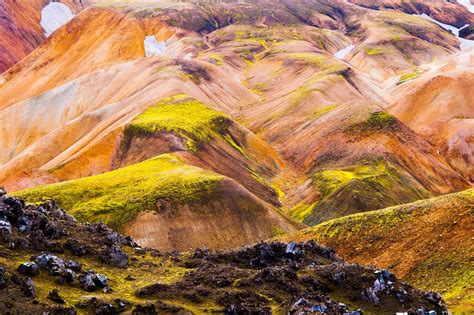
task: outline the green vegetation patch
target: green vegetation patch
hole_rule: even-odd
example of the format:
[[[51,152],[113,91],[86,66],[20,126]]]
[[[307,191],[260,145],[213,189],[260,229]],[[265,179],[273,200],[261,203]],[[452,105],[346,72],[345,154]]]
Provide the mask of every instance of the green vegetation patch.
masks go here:
[[[312,178],[313,182],[320,190],[324,198],[331,194],[334,191],[340,188],[352,180],[363,180],[372,177],[376,177],[391,173],[384,162],[381,161],[375,164],[356,165],[341,169],[330,170],[326,170],[313,174]]]
[[[288,53],[284,56],[288,58],[288,59],[298,61],[302,61],[315,66],[320,67],[324,66],[325,65],[329,62],[329,58],[326,57],[321,54],[317,54],[308,52],[302,52],[300,53]]]
[[[358,132],[363,134],[367,133],[378,132],[386,130],[391,130],[395,126],[397,122],[396,118],[392,115],[384,111],[377,111],[379,112],[374,112],[370,114],[368,118],[364,121],[355,124],[347,128],[346,132],[351,135],[357,134]]]
[[[173,97],[164,99],[157,104],[148,108],[141,114],[134,119],[125,131],[126,137],[130,137],[134,135],[150,135],[162,132],[173,132],[187,139],[187,147],[192,151],[196,151],[200,142],[208,141],[215,135],[225,132],[228,127],[228,118],[223,114],[217,111],[210,109],[204,104],[185,95],[178,95]]]
[[[221,56],[216,54],[212,54],[209,58],[209,61],[214,64],[218,66],[223,66],[225,64],[224,60]]]
[[[444,196],[421,200],[411,203],[397,206],[393,206],[383,209],[360,213],[353,214],[325,222],[304,231],[302,233],[310,235],[318,235],[317,239],[348,238],[357,232],[372,233],[376,229],[389,231],[395,228],[407,220],[416,216],[421,216],[432,211],[432,207],[444,202],[454,204],[454,200],[459,199],[464,199],[468,202],[471,202],[474,195],[474,189],[469,190]]]
[[[419,76],[422,72],[418,70],[408,73],[405,73],[401,75],[400,79],[398,84],[401,84],[414,79],[418,78]]]
[[[92,269],[98,273],[106,275],[110,285],[114,290],[110,293],[104,293],[100,291],[91,292],[87,293],[76,285],[60,284],[56,282],[56,278],[43,271],[39,275],[34,277],[35,291],[36,297],[39,301],[51,303],[47,298],[48,294],[54,289],[58,289],[61,296],[66,301],[65,306],[73,306],[80,302],[83,302],[92,297],[96,297],[102,301],[107,302],[112,302],[118,298],[128,301],[135,305],[140,304],[152,303],[157,300],[149,297],[139,297],[135,295],[135,291],[139,288],[157,283],[168,284],[174,284],[182,280],[186,273],[194,269],[180,266],[170,259],[169,256],[157,256],[149,252],[138,256],[129,248],[123,247],[129,256],[133,256],[136,260],[130,260],[127,269],[106,265],[88,255],[80,257],[72,255],[66,252],[59,255],[64,261],[73,260],[81,263],[84,270]],[[19,264],[31,260],[32,255],[40,254],[40,252],[25,251],[16,249],[12,250],[0,244],[0,250],[3,254],[0,258],[0,264],[11,271],[16,270]],[[84,309],[78,308],[78,314],[90,314]],[[169,304],[180,305],[184,301],[176,300]],[[134,280],[126,280],[131,277]],[[214,304],[210,306],[215,308]]]
[[[365,53],[370,56],[372,56],[381,55],[385,53],[385,49],[381,47],[368,47],[366,48],[365,49]]]
[[[430,197],[430,193],[421,187],[414,186],[415,182],[409,177],[404,176],[395,168],[383,160],[377,161],[364,161],[358,164],[340,168],[321,170],[312,174],[312,184],[318,189],[321,194],[318,200],[311,204],[301,203],[292,208],[289,212],[292,217],[308,225],[312,226],[322,222],[360,212],[364,212],[384,208],[391,205],[401,204]]]
[[[318,209],[320,205],[325,205],[325,208],[335,206],[329,202],[331,194],[335,194],[353,181],[357,181],[369,183],[373,182],[377,184],[376,187],[389,189],[392,181],[392,177],[396,177],[387,166],[385,162],[380,161],[374,164],[369,164],[355,165],[339,169],[334,169],[319,171],[312,175],[312,183],[321,193],[321,197],[319,201],[311,204],[304,202],[300,202],[290,210],[291,216],[297,220],[309,224],[314,213]],[[333,213],[337,213],[340,209],[334,209]],[[354,193],[363,193],[358,191],[354,191]]]
[[[376,112],[372,113],[365,123],[365,125],[369,128],[381,129],[385,129],[391,127],[396,121],[395,117],[388,113],[384,111],[380,111],[382,112]]]
[[[56,201],[71,214],[82,221],[97,222],[103,222],[115,229],[119,230],[124,224],[133,220],[141,211],[157,211],[157,200],[171,201],[174,205],[196,202],[204,202],[213,196],[217,189],[219,183],[224,177],[220,175],[186,164],[177,157],[173,155],[166,154],[137,164],[95,176],[29,189],[14,194],[24,198],[30,202],[39,202],[49,198]]]
[[[451,118],[454,119],[461,120],[468,119],[473,119],[474,117],[472,117],[461,115],[457,115]]]
[[[388,231],[408,218],[409,218],[410,213],[397,211],[396,207],[386,209],[360,213],[358,213],[324,222],[306,231],[309,233],[317,235],[319,239],[334,239],[332,238],[345,239],[350,238],[354,233],[358,233],[362,230],[369,230],[372,228],[378,228],[383,227],[383,229]]]
[[[338,61],[329,58],[325,55],[320,53],[304,52],[299,53],[284,53],[281,55],[284,59],[282,60],[290,60],[298,62],[302,62],[309,65],[313,66],[321,70],[325,70],[325,75],[343,71],[347,69],[346,65]]]
[[[314,208],[317,204],[317,202],[312,204],[309,204],[303,201],[301,202],[300,202],[290,210],[291,217],[292,217],[301,222],[302,222],[307,218],[313,214]]]
[[[325,107],[316,111],[312,114],[312,119],[317,119],[332,111],[337,108],[338,105],[337,104],[333,104]]]
[[[434,290],[443,294],[443,299],[454,306],[448,308],[455,314],[463,314],[465,311],[474,309],[474,271],[472,267],[471,255],[469,253],[469,249],[461,247],[442,252],[436,251],[433,255],[411,271],[405,279],[418,288],[425,290]]]
[[[258,31],[252,30],[239,30],[235,32],[235,41],[239,43],[248,44],[256,44],[260,45],[266,49],[268,48],[268,44],[277,41],[274,39],[268,37],[274,35],[274,33],[264,30],[263,31],[257,30]],[[266,42],[268,41],[269,43]]]

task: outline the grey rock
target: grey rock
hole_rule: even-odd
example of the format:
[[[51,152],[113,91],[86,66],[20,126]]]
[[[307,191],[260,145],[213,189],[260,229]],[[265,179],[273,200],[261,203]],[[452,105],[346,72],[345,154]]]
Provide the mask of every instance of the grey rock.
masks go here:
[[[18,272],[19,272],[24,275],[29,276],[31,277],[36,276],[39,274],[39,267],[36,263],[32,262],[24,262],[26,263],[22,263],[18,268]]]

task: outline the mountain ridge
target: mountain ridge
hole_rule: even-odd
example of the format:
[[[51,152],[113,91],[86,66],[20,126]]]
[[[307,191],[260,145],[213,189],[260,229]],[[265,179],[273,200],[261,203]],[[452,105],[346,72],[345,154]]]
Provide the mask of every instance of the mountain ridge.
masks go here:
[[[277,237],[290,241],[315,238],[334,247],[346,260],[388,268],[423,289],[442,291],[453,311],[470,311],[472,305],[467,273],[470,254],[468,213],[474,174],[473,104],[474,42],[469,33],[474,23],[474,14],[466,1],[331,0],[185,1],[43,1],[7,0],[0,5],[0,30],[12,29],[11,36],[0,35],[0,120],[0,186],[27,201],[26,208],[51,199],[80,221],[97,226],[104,222],[115,230],[132,236],[139,245],[170,252],[169,261],[177,251],[189,252],[177,257],[193,264],[187,257],[196,248],[218,249],[219,263],[241,266],[237,276],[222,266],[198,271],[198,278],[216,271],[235,281],[230,287],[240,292],[236,297],[225,289],[190,289],[186,279],[196,279],[194,271],[184,271],[174,265],[165,271],[181,279],[166,286],[144,286],[128,299],[159,299],[166,304],[173,297],[181,302],[170,305],[154,304],[149,309],[161,310],[168,307],[198,313],[209,303],[209,308],[231,314],[250,309],[259,313],[278,312],[278,303],[291,313],[322,306],[316,303],[336,301],[349,305],[350,309],[382,313],[403,307],[422,314],[421,310],[400,300],[401,290],[387,300],[386,308],[378,304],[377,287],[358,287],[368,276],[350,278],[360,292],[348,285],[351,296],[340,294],[338,268],[324,271],[336,282],[322,290],[337,290],[327,298],[312,291],[304,276],[317,271],[298,267],[288,260],[277,258],[277,266],[264,266],[259,272],[278,278],[285,287],[294,288],[308,305],[300,305],[285,293],[263,297],[274,287],[252,293],[244,280],[242,293],[237,278],[253,273],[233,259],[221,261],[223,250],[236,249],[241,255],[273,255],[286,247],[311,248],[315,245],[266,243],[240,248]],[[458,252],[432,250],[432,238],[443,244],[461,244]],[[426,298],[435,304],[441,301],[436,293],[424,292]],[[344,267],[341,272],[352,276],[358,267]],[[7,259],[8,278],[18,276]],[[146,262],[169,265],[167,261],[151,259]],[[88,303],[85,313],[98,309]],[[221,304],[226,299],[234,301],[234,306]],[[256,275],[251,281],[266,282]],[[5,227],[18,222],[10,218]],[[336,233],[344,241],[334,242]],[[377,286],[388,280],[381,276]],[[101,278],[91,273],[82,277]]]

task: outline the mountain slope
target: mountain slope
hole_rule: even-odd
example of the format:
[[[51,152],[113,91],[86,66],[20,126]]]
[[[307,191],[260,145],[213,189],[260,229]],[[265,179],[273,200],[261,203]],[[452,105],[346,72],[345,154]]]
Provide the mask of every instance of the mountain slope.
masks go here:
[[[22,200],[1,194],[0,199],[1,218],[0,261],[0,313],[42,313],[47,312],[60,314],[133,313],[151,314],[162,313],[250,313],[259,314],[297,312],[315,308],[333,313],[343,313],[361,308],[365,311],[389,315],[393,310],[402,311],[417,307],[441,312],[446,310],[441,299],[432,293],[423,292],[397,280],[395,275],[384,271],[346,263],[335,255],[332,250],[312,242],[295,244],[265,243],[229,251],[211,251],[201,248],[189,253],[161,253],[155,250],[140,247],[129,237],[125,238],[103,224],[82,224],[53,203],[26,206]],[[380,281],[391,282],[383,290],[371,294],[371,301],[363,297],[360,291],[371,292]]]
[[[0,5],[0,76],[0,186],[27,200],[9,197],[0,188],[0,309],[13,312],[90,313],[186,313],[223,312],[227,314],[324,312],[341,315],[359,308],[370,314],[445,311],[440,293],[415,290],[388,271],[347,264],[330,249],[316,244],[314,238],[331,245],[350,262],[369,264],[396,271],[400,278],[426,290],[441,291],[454,312],[471,312],[473,308],[472,267],[474,247],[472,241],[473,181],[474,143],[472,126],[474,41],[470,40],[474,15],[467,1],[327,0],[183,1],[123,0],[3,1]],[[310,240],[305,243],[254,243],[277,237],[286,240]],[[119,236],[118,232],[132,235],[137,241]]]
[[[474,79],[474,50],[465,52],[462,56],[455,56],[433,65],[427,69],[420,69],[418,76],[411,81],[401,85],[392,91],[399,96],[397,101],[387,107],[387,110],[398,118],[440,150],[451,165],[465,176],[468,180],[472,181],[474,177],[473,156],[474,139],[472,137],[474,129],[473,121],[474,113],[474,97],[472,92]]]
[[[468,24],[473,24],[474,13],[464,6],[463,1],[449,1],[437,0],[427,1],[411,2],[395,0],[348,0],[352,3],[368,8],[381,10],[386,8],[412,14],[426,14],[434,19],[444,23],[458,27],[462,27]],[[472,0],[467,0],[468,2]]]
[[[46,39],[43,28],[40,23],[41,17],[41,10],[51,1],[45,0],[4,0],[0,5],[0,74],[18,62],[26,56],[42,43]],[[80,10],[82,6],[79,0],[64,0],[59,2],[68,6],[67,7],[74,11]]]
[[[33,203],[46,199],[53,199],[79,219],[94,222],[103,222],[116,229],[126,232],[135,238],[141,245],[166,250],[185,250],[201,246],[216,248],[228,248],[256,242],[280,233],[295,231],[300,225],[292,222],[281,216],[276,209],[261,201],[237,183],[221,175],[190,166],[173,155],[161,155],[153,159],[99,175],[22,191],[16,194]]]
[[[412,70],[459,52],[459,42],[455,35],[422,17],[386,10],[373,10],[343,1],[261,0],[256,2],[220,3],[113,1],[89,3],[72,21],[58,30],[30,55],[4,73],[0,88],[0,183],[12,191],[109,174],[170,152],[187,165],[224,176],[232,185],[249,193],[252,203],[263,204],[311,225],[342,216],[405,203],[470,188],[456,163],[449,164],[436,148],[405,124],[383,110],[401,97],[396,89],[411,84]],[[198,119],[188,127],[188,117]]]
[[[470,190],[414,203],[361,214],[357,214],[326,222],[309,229],[281,238],[286,241],[293,240],[300,241],[314,239],[326,245],[334,247],[338,254],[351,262],[376,265],[380,268],[388,268],[398,274],[404,279],[421,288],[440,291],[448,302],[452,311],[467,312],[474,310],[473,298],[474,294],[472,264],[474,249],[474,243],[471,237],[474,224],[474,190]]]
[[[254,60],[246,74],[246,82],[251,90],[256,90],[260,95],[260,101],[243,107],[239,118],[277,150],[288,165],[299,171],[303,184],[293,188],[293,194],[286,204],[295,208],[289,213],[308,224],[313,224],[345,214],[376,209],[385,206],[413,201],[435,195],[466,189],[468,185],[428,143],[390,115],[385,115],[379,105],[369,100],[375,98],[381,102],[385,102],[380,88],[351,66],[300,42],[283,43],[271,46],[259,54],[261,59]],[[338,201],[334,194],[328,203],[321,202],[321,213],[317,204],[321,201],[322,185],[313,178],[323,171],[339,171],[349,167],[355,168],[365,165],[376,165],[382,160],[389,162],[394,171],[387,187],[373,186],[356,189],[347,187],[350,196],[341,196]],[[248,40],[258,40],[258,35],[247,32]],[[340,208],[342,203],[346,203],[342,212],[333,211]],[[380,196],[384,201],[380,204],[374,196]],[[271,35],[264,37],[271,41]],[[222,33],[214,35],[225,37]]]

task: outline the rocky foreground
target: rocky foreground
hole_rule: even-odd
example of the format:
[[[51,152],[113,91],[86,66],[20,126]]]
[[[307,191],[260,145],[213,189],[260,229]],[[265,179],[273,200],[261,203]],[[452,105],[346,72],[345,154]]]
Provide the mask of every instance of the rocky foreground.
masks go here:
[[[280,313],[301,314],[308,313],[349,314],[406,312],[413,314],[442,314],[447,311],[439,294],[432,292],[422,292],[399,280],[391,272],[346,263],[331,250],[312,241],[304,243],[263,243],[230,251],[210,251],[200,248],[190,253],[161,253],[153,249],[141,248],[130,238],[121,236],[103,224],[82,224],[51,201],[36,205],[26,205],[22,199],[6,195],[2,190],[0,198],[0,314],[43,314],[115,314],[124,312],[138,314],[218,312],[228,314],[263,314]]]

